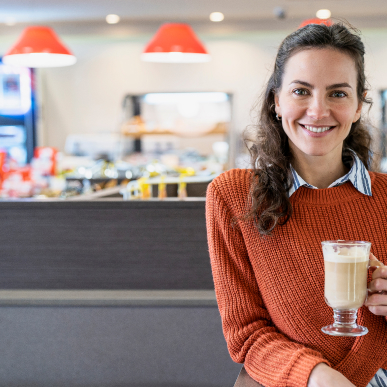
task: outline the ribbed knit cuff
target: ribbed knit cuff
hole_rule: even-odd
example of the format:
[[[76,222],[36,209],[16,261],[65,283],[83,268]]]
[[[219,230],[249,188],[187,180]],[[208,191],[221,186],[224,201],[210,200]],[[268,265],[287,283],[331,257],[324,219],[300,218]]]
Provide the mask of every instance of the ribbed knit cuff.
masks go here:
[[[330,366],[329,362],[323,358],[309,354],[303,353],[299,353],[298,358],[293,365],[289,373],[288,378],[288,386],[295,387],[307,387],[309,377],[311,372],[316,365],[320,363],[325,363]]]

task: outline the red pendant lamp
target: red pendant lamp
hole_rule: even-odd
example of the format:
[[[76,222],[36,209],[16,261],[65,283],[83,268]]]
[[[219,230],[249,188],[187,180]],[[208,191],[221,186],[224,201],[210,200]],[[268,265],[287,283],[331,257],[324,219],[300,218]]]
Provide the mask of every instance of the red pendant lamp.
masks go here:
[[[22,33],[19,39],[14,46],[11,47],[2,58],[3,63],[9,65],[16,65],[34,68],[41,67],[57,67],[73,65],[76,61],[76,57],[65,47],[56,34],[53,29],[43,26],[32,26],[26,28]]]
[[[305,20],[299,25],[298,29],[299,29],[309,24],[324,24],[328,26],[331,26],[333,23],[331,19],[325,19],[314,18],[306,20]]]
[[[207,51],[196,35],[192,28],[189,25],[180,23],[167,23],[161,26],[151,41],[146,46],[141,57],[142,60],[151,62],[172,63],[191,63],[208,62],[211,58]]]

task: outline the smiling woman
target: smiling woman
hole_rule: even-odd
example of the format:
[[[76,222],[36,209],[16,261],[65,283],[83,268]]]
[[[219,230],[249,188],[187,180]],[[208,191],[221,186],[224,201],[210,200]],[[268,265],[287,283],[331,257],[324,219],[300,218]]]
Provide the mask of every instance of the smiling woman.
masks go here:
[[[250,376],[265,387],[370,387],[387,385],[387,267],[379,267],[372,274],[368,287],[370,294],[366,302],[358,311],[358,321],[370,330],[363,338],[328,336],[321,331],[322,327],[331,323],[332,312],[324,301],[324,261],[320,242],[330,240],[369,241],[374,255],[387,266],[387,245],[386,241],[387,175],[369,171],[371,163],[370,136],[361,117],[362,107],[368,101],[364,69],[364,46],[358,35],[340,24],[328,25],[307,25],[285,38],[278,51],[273,73],[267,85],[251,151],[253,170],[229,170],[212,181],[207,191],[207,232],[215,290],[229,352],[234,361],[242,363]]]
[[[364,46],[359,37],[348,30],[343,25],[335,24],[331,27],[311,24],[288,36],[284,41],[278,51],[274,71],[268,82],[262,105],[260,117],[253,140],[254,145],[250,148],[256,179],[253,184],[252,205],[247,216],[256,220],[258,228],[262,234],[270,234],[277,224],[285,222],[293,214],[287,191],[292,188],[294,177],[292,166],[305,181],[318,188],[326,188],[348,172],[352,163],[352,150],[368,170],[372,164],[371,138],[364,121],[360,117],[363,104],[373,104],[366,96],[367,92],[364,68]]]

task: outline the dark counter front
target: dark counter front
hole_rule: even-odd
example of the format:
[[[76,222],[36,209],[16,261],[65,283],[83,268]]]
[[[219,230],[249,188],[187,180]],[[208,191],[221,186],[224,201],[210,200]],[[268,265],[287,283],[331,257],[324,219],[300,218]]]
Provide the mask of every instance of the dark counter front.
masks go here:
[[[206,236],[205,219],[205,201],[137,201],[104,200],[89,202],[28,202],[0,202],[1,221],[0,226],[0,289],[117,290],[189,290],[212,290],[213,286]]]
[[[1,385],[31,387],[72,386],[213,387],[232,386],[241,366],[231,361],[222,332],[221,321],[214,292],[206,238],[204,200],[190,201],[141,201],[104,200],[87,202],[0,202],[0,307],[2,327],[0,339],[7,349],[2,356],[0,375]]]

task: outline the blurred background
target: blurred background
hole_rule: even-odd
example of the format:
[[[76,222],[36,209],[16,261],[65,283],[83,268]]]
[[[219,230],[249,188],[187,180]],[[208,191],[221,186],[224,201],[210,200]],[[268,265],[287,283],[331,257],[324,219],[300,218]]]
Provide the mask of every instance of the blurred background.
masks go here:
[[[232,387],[242,365],[232,362],[227,350],[214,291],[206,237],[205,216],[205,192],[210,181],[229,168],[249,168],[249,157],[241,137],[244,129],[255,122],[258,101],[273,68],[275,54],[282,39],[305,23],[331,23],[341,19],[359,29],[366,48],[366,69],[373,106],[363,114],[369,116],[377,168],[386,173],[387,95],[387,2],[383,0],[211,0],[16,0],[0,3],[0,235],[0,339],[4,348],[0,369],[0,386],[45,387],[77,386],[82,387]]]
[[[387,5],[383,0],[342,0],[338,1],[286,0],[273,3],[245,0],[238,2],[220,0],[209,3],[201,0],[132,1],[72,1],[19,0],[0,7],[0,53],[5,54],[15,45],[27,26],[50,26],[56,33],[58,38],[77,60],[74,65],[61,67],[20,68],[20,75],[10,65],[2,65],[3,88],[0,103],[0,148],[5,154],[0,158],[3,185],[0,197],[65,197],[102,188],[107,181],[117,179],[117,184],[148,175],[212,175],[233,167],[249,167],[248,157],[240,135],[246,127],[254,122],[254,105],[258,100],[272,68],[275,53],[283,38],[307,20],[344,20],[359,29],[366,47],[366,69],[370,87],[369,96],[375,101],[369,113],[375,140],[374,152],[385,158],[385,104],[387,77],[384,67],[386,61]],[[189,25],[208,55],[204,63],[165,63],[145,61],[142,55],[164,23]],[[67,186],[70,179],[78,179],[82,186]],[[382,158],[378,163],[379,168],[387,170]],[[86,177],[92,185],[81,183]],[[27,166],[15,174],[8,173]]]

